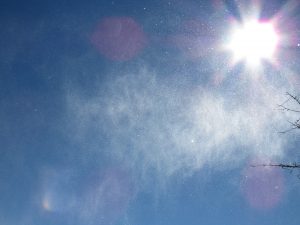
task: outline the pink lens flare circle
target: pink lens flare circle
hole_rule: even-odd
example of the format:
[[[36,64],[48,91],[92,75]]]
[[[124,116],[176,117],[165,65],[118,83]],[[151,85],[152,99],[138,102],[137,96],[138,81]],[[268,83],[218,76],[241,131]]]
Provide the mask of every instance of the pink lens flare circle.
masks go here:
[[[112,60],[119,61],[124,61],[132,59],[135,56],[144,48],[147,42],[147,38],[140,25],[133,19],[129,17],[112,17],[110,18],[106,18],[101,21],[100,22],[91,36],[91,42],[97,49],[101,53],[107,58]]]
[[[244,179],[242,183],[242,191],[246,200],[251,207],[258,209],[270,209],[276,207],[280,202],[283,196],[284,190],[284,179],[280,168],[259,166],[255,167],[248,167],[244,173]]]
[[[126,210],[128,206],[130,201],[134,198],[135,194],[135,187],[129,172],[123,169],[115,167],[111,167],[102,172],[97,175],[97,173],[90,177],[88,182],[85,184],[86,188],[83,193],[82,202],[83,207],[85,210],[83,220],[88,222],[89,218],[93,218],[99,222],[98,224],[114,224],[123,214]]]

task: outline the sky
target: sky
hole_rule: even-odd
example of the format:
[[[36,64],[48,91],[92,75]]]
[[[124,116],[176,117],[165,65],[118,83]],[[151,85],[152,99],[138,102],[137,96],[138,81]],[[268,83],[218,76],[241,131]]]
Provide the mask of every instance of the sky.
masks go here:
[[[273,163],[299,163],[300,135],[298,129],[284,133],[299,116],[297,112],[285,110],[282,106],[299,111],[300,106],[285,93],[299,95],[300,74],[300,5],[298,1],[236,0],[168,0],[138,1],[134,0],[94,1],[67,0],[55,1],[2,1],[0,6],[0,225],[192,225],[249,224],[266,225],[299,224],[300,188],[299,171],[258,165]]]

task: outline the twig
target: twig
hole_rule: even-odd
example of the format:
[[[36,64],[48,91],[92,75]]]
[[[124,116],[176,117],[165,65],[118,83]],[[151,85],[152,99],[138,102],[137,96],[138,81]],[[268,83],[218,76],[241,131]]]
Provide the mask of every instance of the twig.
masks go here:
[[[296,96],[291,95],[288,91],[286,94],[292,98],[300,105],[300,101],[298,97]]]
[[[280,167],[284,169],[289,168],[289,169],[298,168],[300,169],[300,164],[295,163],[291,164],[285,164],[279,163],[281,164],[265,164],[251,165],[251,167]]]

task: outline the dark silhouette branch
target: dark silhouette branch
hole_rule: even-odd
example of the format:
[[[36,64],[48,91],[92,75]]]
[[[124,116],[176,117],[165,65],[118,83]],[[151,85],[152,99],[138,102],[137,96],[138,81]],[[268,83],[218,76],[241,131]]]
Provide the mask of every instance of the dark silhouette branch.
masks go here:
[[[300,164],[294,163],[290,164],[286,164],[278,163],[280,164],[275,164],[269,163],[271,164],[265,164],[251,165],[251,167],[280,167],[284,169],[293,169],[297,168],[300,169]]]
[[[282,169],[286,169],[289,170],[290,173],[292,173],[294,169],[300,169],[300,164],[296,163],[289,164],[285,164],[281,163],[275,164],[269,163],[271,164],[265,164],[251,165],[251,167],[278,167]],[[298,179],[300,179],[300,174],[297,175]]]
[[[281,104],[282,105],[278,105],[279,109],[283,111],[288,111],[293,112],[300,113],[300,111],[298,110],[292,109],[285,106]]]
[[[289,92],[285,93],[291,98],[294,99],[300,106],[300,101],[298,97],[290,94]]]
[[[283,103],[278,105],[279,109],[280,110],[284,112],[300,113],[300,109],[298,110],[299,109],[295,109],[294,102],[300,108],[300,98],[295,95],[293,95],[288,92],[286,94],[288,97]],[[294,163],[287,163],[286,164],[282,163],[273,163],[263,164],[251,165],[251,167],[277,167],[290,170],[290,172],[293,172],[294,169],[300,169],[300,163]],[[281,133],[286,133],[291,131],[295,129],[300,129],[300,116],[294,121],[293,122],[289,121],[287,122],[290,124],[290,128],[284,131],[278,132]],[[293,100],[293,107],[292,108],[286,105]],[[296,176],[300,179],[300,173]]]
[[[291,124],[291,128],[284,131],[279,132],[279,133],[283,133],[283,134],[295,129],[300,129],[300,119],[299,119],[294,122],[287,121]]]
[[[283,103],[278,105],[279,109],[279,110],[283,111],[288,112],[300,113],[300,109],[299,110],[294,108],[295,107],[291,108],[288,106],[286,106],[287,103],[291,101],[295,102],[300,107],[300,98],[295,95],[293,95],[288,92],[286,94],[288,97]],[[291,127],[288,129],[284,131],[278,132],[281,133],[286,133],[291,131],[295,129],[300,129],[300,116],[299,119],[296,120],[292,122],[290,121],[287,122],[290,123]]]

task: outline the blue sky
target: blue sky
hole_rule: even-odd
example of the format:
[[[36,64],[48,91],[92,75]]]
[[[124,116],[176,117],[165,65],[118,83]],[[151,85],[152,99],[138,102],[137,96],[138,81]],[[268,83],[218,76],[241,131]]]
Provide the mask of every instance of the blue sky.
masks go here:
[[[65,1],[1,1],[0,6],[0,177],[0,223],[4,225],[41,225],[184,225],[255,224],[262,225],[299,224],[300,195],[298,173],[271,167],[250,167],[257,164],[273,162],[298,162],[299,132],[279,133],[289,128],[289,121],[297,120],[298,114],[280,111],[278,105],[289,99],[285,92],[299,94],[300,6],[296,1],[223,1],[219,0],[203,1],[156,0],[152,1]],[[231,32],[235,25],[245,23],[254,13],[257,20],[273,23],[279,39],[275,54],[269,59],[263,59],[258,66],[248,65],[244,58],[233,62],[233,53],[223,47],[231,38]],[[298,104],[288,101],[285,106],[296,109]]]

